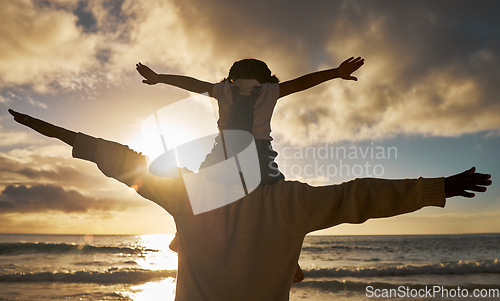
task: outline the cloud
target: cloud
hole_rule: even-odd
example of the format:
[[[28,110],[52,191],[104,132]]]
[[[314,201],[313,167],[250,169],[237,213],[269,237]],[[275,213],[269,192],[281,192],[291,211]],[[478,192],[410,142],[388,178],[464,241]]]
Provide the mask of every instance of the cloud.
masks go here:
[[[15,186],[10,184],[0,193],[0,210],[2,213],[23,212],[61,211],[66,213],[81,212],[79,213],[95,210],[104,211],[123,208],[123,201],[120,200],[95,198],[86,196],[74,190],[65,190],[59,186],[51,185],[36,185],[29,187],[22,185]]]
[[[140,196],[136,196],[130,193],[122,183],[103,175],[94,164],[80,160],[76,160],[70,157],[67,147],[48,145],[50,146],[32,147],[25,149],[14,149],[7,153],[0,154],[0,190],[10,185],[20,185],[33,186],[39,184],[52,185],[56,185],[65,189],[83,191],[87,195],[98,196],[112,199],[116,198],[129,199],[134,199],[140,204],[145,204]]]
[[[402,135],[458,136],[463,134],[500,129],[500,107],[497,101],[497,87],[493,79],[500,76],[499,61],[494,54],[500,50],[498,21],[494,15],[467,2],[453,3],[454,9],[443,3],[413,1],[409,3],[356,1],[319,2],[308,6],[305,13],[302,3],[292,1],[287,3],[271,2],[260,3],[239,1],[172,1],[164,5],[150,4],[133,7],[142,14],[135,14],[130,37],[134,42],[124,55],[143,56],[172,70],[199,77],[213,78],[216,73],[223,77],[234,60],[248,56],[264,59],[283,81],[319,69],[335,67],[344,59],[352,55],[361,55],[368,61],[358,73],[359,83],[336,80],[280,101],[273,118],[273,133],[287,143],[306,145],[327,141],[382,139]],[[166,29],[159,34],[150,29],[157,26]]]
[[[81,1],[77,3],[73,1],[52,1],[42,2],[27,0],[3,3],[0,16],[4,21],[0,26],[0,89],[27,86],[40,93],[54,93],[60,91],[82,90],[91,91],[111,85],[120,85],[125,73],[135,73],[134,66],[137,61],[144,60],[155,65],[179,72],[196,71],[198,76],[213,75],[213,59],[209,50],[211,37],[201,27],[198,34],[191,30],[191,20],[181,20],[176,5],[173,1]]]
[[[78,79],[83,77],[87,78],[87,82],[91,83],[92,75],[86,72],[96,66],[98,62],[93,55],[98,47],[98,39],[94,36],[84,33],[81,28],[76,25],[78,19],[72,12],[60,7],[62,2],[52,5],[45,6],[40,2],[23,0],[3,2],[0,16],[2,20],[0,44],[0,74],[1,88],[14,85],[31,85],[35,90],[43,92],[51,90],[51,85],[67,86],[78,85]]]
[[[3,126],[4,120],[11,121],[12,119],[8,117],[7,118],[0,116],[0,147],[12,146],[29,143],[29,137],[30,135],[25,132],[17,131],[6,131],[4,124]],[[1,102],[1,97],[0,99],[0,104]],[[8,100],[7,103],[9,103]]]
[[[148,232],[147,228],[150,223],[163,225],[170,220],[165,221],[166,213],[152,202],[147,202],[134,191],[113,179],[106,177],[96,168],[95,164],[74,159],[68,156],[68,150],[67,146],[48,145],[19,149],[14,149],[6,153],[0,154],[0,232],[19,233],[44,233],[79,233],[86,231],[93,233],[136,233],[141,231]],[[123,220],[131,219],[138,220],[144,220],[139,227],[133,223],[128,226],[123,226]],[[163,229],[173,229],[171,224]]]
[[[9,183],[16,183],[22,181],[26,182],[35,181],[40,181],[58,183],[67,183],[83,181],[84,177],[80,175],[81,172],[66,158],[61,158],[44,156],[42,152],[49,147],[37,147],[35,151],[39,154],[34,153],[29,150],[24,150],[14,149],[8,153],[0,154],[0,186]],[[51,149],[57,149],[53,147]]]
[[[497,55],[500,49],[500,28],[497,16],[493,13],[500,4],[494,1],[478,6],[469,1],[381,1],[315,1],[306,5],[301,1],[202,1],[198,0],[170,1],[97,1],[76,3],[69,1],[37,2],[25,0],[6,3],[0,15],[5,21],[1,26],[0,89],[25,85],[41,93],[51,93],[67,90],[103,91],[111,86],[127,86],[135,63],[140,60],[162,73],[180,73],[215,82],[226,76],[228,69],[235,60],[251,56],[265,60],[280,79],[285,80],[324,68],[332,68],[351,55],[363,56],[367,63],[357,72],[360,82],[347,82],[336,80],[280,101],[273,118],[273,134],[291,144],[308,145],[326,141],[379,139],[403,135],[453,136],[500,129],[498,90],[495,79],[500,77],[500,62]]]
[[[496,92],[498,88],[492,78],[499,78],[499,60],[492,54],[500,50],[500,46],[493,37],[500,36],[498,21],[488,12],[460,2],[461,9],[449,10],[449,6],[427,2],[386,2],[378,3],[358,1],[344,2],[331,17],[329,38],[324,39],[330,60],[351,55],[362,55],[367,63],[357,72],[360,82],[335,81],[282,100],[273,120],[273,130],[286,141],[293,144],[305,145],[328,141],[384,139],[400,135],[456,136],[484,131],[500,129],[500,121],[497,117],[500,113]]]
[[[11,102],[9,99],[4,97],[0,95],[0,103],[5,104],[10,104]]]
[[[2,132],[4,131],[0,132],[0,147],[5,146],[11,146],[23,144],[27,143],[30,140],[28,139],[29,135],[27,133],[23,132]],[[2,130],[1,126],[0,130]]]

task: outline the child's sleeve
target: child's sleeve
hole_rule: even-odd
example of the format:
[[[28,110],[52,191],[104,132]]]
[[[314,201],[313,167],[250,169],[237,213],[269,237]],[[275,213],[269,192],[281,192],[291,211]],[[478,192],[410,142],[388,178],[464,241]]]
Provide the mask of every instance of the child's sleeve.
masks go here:
[[[266,98],[276,100],[279,98],[279,94],[280,92],[278,83],[267,83],[266,86],[266,94],[267,92]]]
[[[220,97],[225,94],[223,93],[227,93],[229,92],[224,90],[230,90],[229,84],[225,82],[221,82],[219,83],[214,84],[213,89],[213,97],[218,100],[222,98]]]

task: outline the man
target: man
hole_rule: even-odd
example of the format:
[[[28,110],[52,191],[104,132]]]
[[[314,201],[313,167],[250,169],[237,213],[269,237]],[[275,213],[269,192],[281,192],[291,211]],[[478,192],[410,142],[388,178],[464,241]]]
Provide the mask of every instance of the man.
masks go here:
[[[145,158],[123,145],[71,131],[14,111],[9,110],[16,121],[35,130],[44,135],[57,138],[72,146],[74,157],[94,162],[104,174],[136,189],[139,194],[161,206],[173,216],[179,233],[179,256],[176,300],[287,300],[303,240],[307,233],[345,223],[361,223],[370,218],[388,217],[414,211],[426,206],[444,207],[447,198],[455,196],[473,197],[474,193],[468,191],[485,192],[486,186],[491,185],[490,175],[477,173],[474,168],[447,178],[426,178],[398,180],[372,179],[358,179],[337,185],[314,187],[295,181],[279,181],[272,185],[260,186],[245,197],[226,206],[197,215],[193,214],[182,178],[164,178],[151,175],[148,171]]]

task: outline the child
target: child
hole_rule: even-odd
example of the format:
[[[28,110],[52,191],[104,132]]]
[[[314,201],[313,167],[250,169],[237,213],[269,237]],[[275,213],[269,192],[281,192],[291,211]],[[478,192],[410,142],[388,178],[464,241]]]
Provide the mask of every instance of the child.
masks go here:
[[[208,95],[217,99],[219,110],[218,126],[220,130],[233,129],[245,130],[251,132],[254,136],[258,154],[261,174],[261,185],[268,185],[285,178],[274,161],[278,154],[272,149],[271,142],[272,138],[270,134],[271,130],[270,123],[273,111],[278,99],[297,92],[302,91],[334,78],[358,81],[351,74],[364,64],[364,59],[351,57],[343,62],[337,68],[311,73],[286,82],[280,83],[277,77],[271,74],[270,70],[264,62],[254,59],[245,59],[235,62],[229,72],[228,77],[216,84],[181,75],[159,74],[139,62],[136,66],[137,71],[144,77],[143,83],[151,85],[162,83],[178,87],[196,93],[208,93]],[[221,161],[221,157],[216,159],[213,150],[201,167],[205,167]],[[298,264],[293,282],[299,282],[304,279],[304,275]],[[176,235],[170,246],[177,253],[178,244]],[[221,136],[217,136],[214,150],[221,145]]]
[[[364,60],[359,57],[355,59],[351,57],[342,63],[339,67],[305,75],[296,79],[280,83],[277,77],[273,75],[265,63],[255,59],[245,59],[235,62],[229,72],[228,77],[216,84],[198,80],[187,76],[164,74],[158,74],[145,65],[138,63],[136,67],[138,72],[145,78],[144,83],[151,85],[161,83],[172,85],[195,93],[208,93],[208,95],[217,99],[219,108],[219,115],[218,126],[220,130],[231,129],[247,130],[253,134],[258,152],[261,170],[261,185],[271,184],[285,177],[279,170],[274,160],[277,154],[272,148],[271,143],[272,138],[270,134],[271,130],[270,121],[275,106],[279,98],[307,89],[334,78],[340,78],[348,80],[358,80],[350,75],[364,64]],[[202,167],[215,163],[210,154]],[[237,98],[246,98],[236,103]],[[220,136],[215,145],[220,144]]]

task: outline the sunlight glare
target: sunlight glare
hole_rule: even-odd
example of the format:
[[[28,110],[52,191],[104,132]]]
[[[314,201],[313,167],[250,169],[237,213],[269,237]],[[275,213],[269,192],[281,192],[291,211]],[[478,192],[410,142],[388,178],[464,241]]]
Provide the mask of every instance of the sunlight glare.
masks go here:
[[[143,255],[134,260],[137,264],[138,268],[149,271],[156,271],[160,272],[177,271],[177,254],[169,249],[169,244],[175,236],[172,234],[150,234],[148,235],[138,235],[131,247],[143,250]],[[175,295],[176,281],[174,277],[166,277],[157,281],[151,281],[137,285],[115,292],[118,294],[135,301],[164,300],[175,300]],[[171,272],[166,274],[172,275]]]
[[[177,270],[177,254],[169,249],[169,245],[172,240],[174,236],[173,234],[150,234],[148,235],[140,235],[137,243],[138,247],[150,250],[157,250],[157,252],[148,252],[146,256],[137,261],[138,266],[145,269],[152,270]]]
[[[135,301],[167,300],[165,301],[175,300],[175,293],[176,283],[174,278],[169,277],[158,282],[150,282],[140,285],[134,286],[130,288],[130,292],[121,292],[120,294]]]
[[[149,164],[163,154],[172,150],[176,152],[177,162],[177,167],[185,167],[196,171],[202,161],[198,159],[179,162],[177,148],[191,142],[200,141],[209,136],[214,136],[218,133],[216,112],[213,107],[213,101],[205,95],[193,95],[189,97],[168,105],[158,110],[147,117],[142,123],[141,131],[142,133],[142,147],[139,148],[149,159]],[[195,149],[194,156],[204,158],[209,151],[211,145],[208,146],[208,151],[198,145],[191,147]]]

